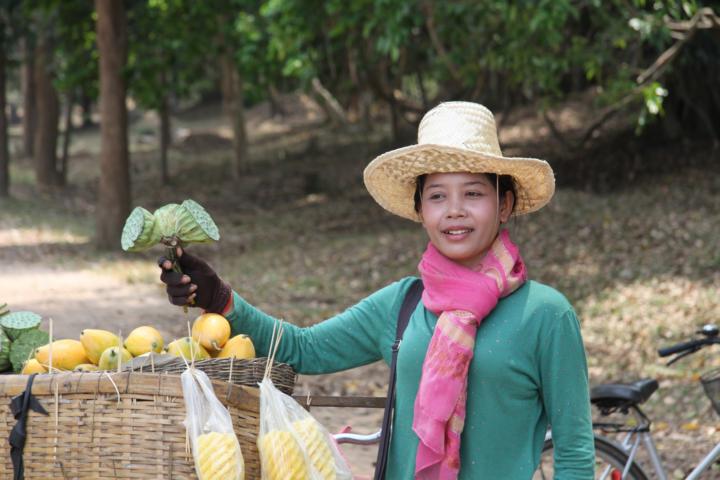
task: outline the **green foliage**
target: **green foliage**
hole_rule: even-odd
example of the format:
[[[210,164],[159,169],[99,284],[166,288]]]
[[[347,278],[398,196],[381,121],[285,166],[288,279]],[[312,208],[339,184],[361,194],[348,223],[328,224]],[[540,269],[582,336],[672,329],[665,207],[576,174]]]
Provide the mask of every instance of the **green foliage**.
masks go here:
[[[641,133],[653,116],[660,116],[664,115],[663,104],[665,98],[668,94],[668,90],[657,82],[654,82],[642,88],[642,93],[644,100],[643,109],[641,110],[637,120],[636,132]]]
[[[213,56],[212,48],[208,51],[208,37],[212,36],[210,10],[203,7],[202,2],[190,2],[186,0],[149,0],[145,2],[136,2],[128,12],[129,45],[128,54],[129,91],[144,108],[159,109],[164,100],[171,96],[182,98],[188,97],[197,89],[207,86],[207,65],[208,55]]]
[[[60,91],[67,91],[76,87],[83,87],[86,93],[93,98],[99,94],[98,69],[98,56],[96,44],[95,22],[92,15],[94,7],[88,2],[68,2],[58,1],[57,5],[58,25],[58,40],[57,51],[58,64],[56,85]]]
[[[220,55],[229,52],[243,80],[246,104],[264,98],[270,89],[290,90],[318,76],[342,102],[362,91],[372,90],[379,99],[403,98],[399,109],[418,111],[441,100],[462,98],[481,101],[492,107],[537,100],[546,105],[571,93],[591,88],[600,94],[599,105],[630,104],[638,107],[640,128],[663,111],[671,114],[677,110],[678,91],[685,89],[683,102],[698,103],[691,92],[710,90],[713,74],[720,74],[714,58],[718,42],[701,33],[684,47],[680,58],[657,75],[640,83],[637,76],[675,41],[667,21],[687,21],[710,1],[690,0],[671,2],[656,0],[544,0],[516,2],[493,0],[462,0],[446,2],[435,0],[186,0],[135,0],[128,2],[127,15],[129,34],[128,76],[130,93],[146,108],[158,108],[169,96],[181,101],[218,87]],[[22,4],[23,21],[38,28],[52,28],[57,39],[56,62],[57,84],[62,91],[77,87],[97,93],[97,60],[92,3],[84,1],[39,0]],[[708,118],[716,118],[720,111],[720,100],[714,98],[705,109]],[[664,95],[657,94],[656,80],[663,85]],[[674,108],[663,108],[670,101]]]
[[[492,104],[510,91],[520,100],[558,100],[573,91],[594,87],[601,95],[600,104],[610,105],[631,97],[639,107],[641,123],[662,111],[662,95],[646,96],[658,89],[638,84],[637,75],[646,68],[674,41],[667,26],[667,20],[688,21],[703,4],[696,1],[675,2],[610,0],[606,1],[544,0],[533,2],[503,2],[495,0],[444,2],[426,0],[418,2],[403,0],[329,0],[325,2],[293,0],[266,0],[261,9],[270,36],[268,60],[282,63],[283,74],[307,78],[317,75],[332,82],[336,94],[343,95],[344,91],[387,83],[392,88],[401,88],[406,96],[418,99],[427,86],[440,86],[429,99],[430,103],[447,98],[468,97]],[[348,72],[343,70],[349,58],[358,58],[366,84],[358,85],[348,81]],[[415,77],[422,74],[422,86]]]

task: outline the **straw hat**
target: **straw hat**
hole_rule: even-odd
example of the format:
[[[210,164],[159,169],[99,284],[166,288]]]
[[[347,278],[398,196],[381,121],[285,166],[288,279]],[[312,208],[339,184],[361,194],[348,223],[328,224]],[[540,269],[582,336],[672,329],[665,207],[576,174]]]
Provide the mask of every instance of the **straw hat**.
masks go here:
[[[364,182],[370,194],[384,208],[394,214],[419,222],[420,218],[414,208],[414,196],[417,176],[424,174],[447,172],[494,173],[501,175],[512,175],[515,184],[516,194],[514,216],[536,211],[549,202],[554,192],[554,173],[546,161],[530,158],[504,157],[500,149],[494,117],[487,108],[479,104],[467,102],[447,102],[440,104],[425,114],[419,126],[417,144],[390,151],[375,158],[364,170]]]

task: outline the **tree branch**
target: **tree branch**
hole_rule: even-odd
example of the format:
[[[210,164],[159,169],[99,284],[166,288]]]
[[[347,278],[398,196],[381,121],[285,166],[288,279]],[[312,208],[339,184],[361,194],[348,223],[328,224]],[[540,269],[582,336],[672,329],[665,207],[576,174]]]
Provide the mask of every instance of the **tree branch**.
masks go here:
[[[312,89],[320,101],[322,107],[325,111],[332,123],[338,125],[345,125],[348,123],[346,114],[341,105],[328,89],[326,89],[318,77],[314,77],[311,82]]]
[[[674,38],[680,38],[677,42],[660,55],[653,64],[637,77],[637,83],[641,85],[653,80],[660,76],[661,72],[672,62],[679,53],[682,47],[694,36],[698,29],[720,28],[720,20],[710,7],[699,9],[690,21],[682,22],[666,22],[666,25],[674,32]]]
[[[676,57],[682,48],[694,35],[698,29],[720,28],[720,20],[711,8],[703,8],[698,11],[690,21],[682,22],[667,22],[668,27],[675,32],[683,37],[658,57],[655,62],[637,77],[638,86],[619,101],[605,110],[588,128],[585,133],[577,144],[571,145],[562,135],[548,115],[544,112],[544,118],[554,136],[565,146],[575,149],[582,149],[597,131],[612,117],[632,102],[641,91],[641,86],[663,75],[665,69]]]
[[[553,135],[562,145],[571,150],[582,150],[592,138],[595,132],[599,129],[616,114],[636,99],[636,95],[642,90],[637,86],[634,90],[616,103],[608,107],[600,114],[596,120],[592,122],[578,142],[572,142],[568,141],[546,111],[543,111],[543,117],[550,130]]]

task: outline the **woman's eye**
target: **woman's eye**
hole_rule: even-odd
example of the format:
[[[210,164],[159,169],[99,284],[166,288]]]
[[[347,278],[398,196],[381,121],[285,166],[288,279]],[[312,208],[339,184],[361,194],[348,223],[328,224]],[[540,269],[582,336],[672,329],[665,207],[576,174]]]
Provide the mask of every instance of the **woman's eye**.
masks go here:
[[[444,196],[440,193],[431,193],[428,198],[431,200],[437,200],[442,198]]]
[[[472,197],[479,197],[483,195],[482,192],[476,191],[470,191],[465,195]]]

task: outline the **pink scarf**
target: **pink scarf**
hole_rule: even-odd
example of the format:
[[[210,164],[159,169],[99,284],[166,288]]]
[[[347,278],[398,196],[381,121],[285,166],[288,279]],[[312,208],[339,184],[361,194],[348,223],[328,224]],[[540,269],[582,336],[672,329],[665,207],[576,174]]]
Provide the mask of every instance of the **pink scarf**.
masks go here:
[[[481,322],[496,306],[500,298],[509,295],[525,282],[527,275],[518,247],[511,241],[507,230],[502,230],[477,268],[469,269],[445,257],[430,243],[419,264],[419,268],[425,289],[422,296],[424,306],[439,316],[424,362],[420,384],[414,407],[413,429],[420,439],[416,458],[415,479],[440,480],[457,479],[460,467],[460,440],[464,425],[468,368],[473,355],[476,333]]]

